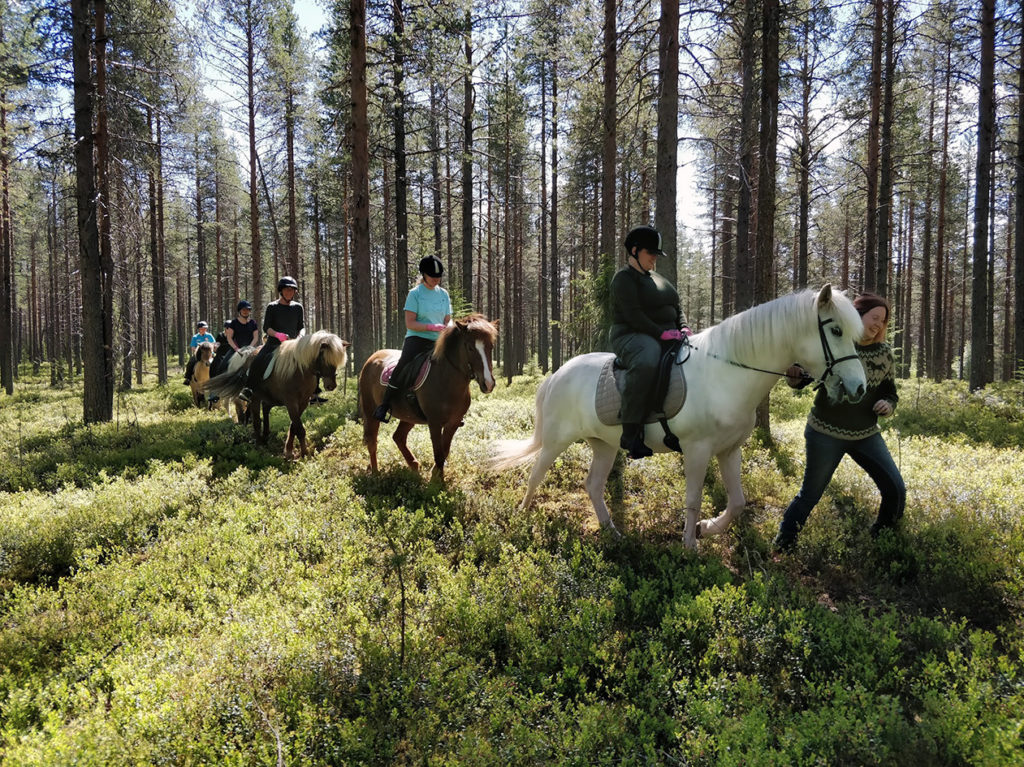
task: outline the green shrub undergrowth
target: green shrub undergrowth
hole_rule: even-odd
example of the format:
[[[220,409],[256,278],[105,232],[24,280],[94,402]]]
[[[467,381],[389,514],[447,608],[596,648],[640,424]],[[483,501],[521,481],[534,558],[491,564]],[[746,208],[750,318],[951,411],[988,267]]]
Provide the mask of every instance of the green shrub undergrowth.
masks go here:
[[[0,415],[0,676],[0,759],[11,765],[201,764],[689,765],[1024,765],[1024,542],[1020,391],[1006,387],[971,396],[959,385],[903,382],[901,407],[883,431],[909,487],[903,529],[869,539],[878,493],[861,469],[844,461],[791,555],[773,555],[770,543],[782,511],[798,489],[803,467],[802,430],[811,395],[777,388],[772,396],[772,430],[745,447],[744,482],[749,508],[731,531],[689,552],[681,546],[682,463],[675,455],[618,465],[608,493],[621,540],[599,532],[582,486],[590,450],[574,445],[554,465],[530,510],[519,509],[527,468],[491,475],[484,468],[492,438],[529,435],[538,374],[476,399],[453,444],[444,488],[427,482],[431,449],[425,428],[414,429],[409,444],[424,463],[424,477],[406,470],[384,426],[380,447],[381,474],[369,475],[351,388],[305,414],[316,454],[295,464],[279,458],[286,418],[276,414],[270,446],[254,446],[250,432],[218,414],[183,407],[173,387],[153,387],[119,395],[119,420],[99,427],[81,425],[75,391],[57,392],[30,380]],[[724,494],[716,472],[708,472],[703,514],[721,510]]]

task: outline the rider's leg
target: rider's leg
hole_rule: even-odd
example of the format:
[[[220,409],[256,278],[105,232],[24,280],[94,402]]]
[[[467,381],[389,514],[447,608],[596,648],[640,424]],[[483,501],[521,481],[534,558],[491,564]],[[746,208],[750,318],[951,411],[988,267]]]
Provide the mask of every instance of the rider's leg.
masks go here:
[[[626,369],[620,414],[623,425],[620,446],[627,451],[631,458],[649,457],[654,452],[644,443],[644,420],[650,409],[649,397],[653,380],[656,376],[661,347],[659,341],[650,336],[637,333],[621,337],[613,342],[613,348]]]
[[[407,383],[402,378],[406,373],[406,368],[415,357],[421,353],[433,349],[434,341],[417,336],[407,336],[404,341],[401,354],[385,390],[381,404],[376,408],[373,414],[374,418],[382,422],[387,422],[391,406],[391,401],[400,387],[404,387]]]
[[[238,399],[248,403],[252,398],[254,389],[260,385],[270,361],[281,342],[276,338],[270,337],[254,359],[248,371],[245,387],[238,393]]]

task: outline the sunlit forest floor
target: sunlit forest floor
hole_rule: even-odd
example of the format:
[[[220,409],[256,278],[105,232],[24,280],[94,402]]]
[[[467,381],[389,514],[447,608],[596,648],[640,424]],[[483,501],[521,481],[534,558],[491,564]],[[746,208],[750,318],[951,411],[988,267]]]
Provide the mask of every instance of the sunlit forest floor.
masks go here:
[[[802,432],[811,394],[773,391],[771,434],[755,434],[745,449],[744,482],[749,508],[728,534],[701,542],[696,554],[681,547],[682,461],[667,455],[616,465],[608,497],[621,540],[600,532],[582,485],[590,448],[575,444],[554,465],[530,510],[519,510],[528,467],[493,475],[484,469],[493,440],[530,434],[537,372],[476,398],[451,450],[445,488],[428,484],[431,452],[426,428],[414,428],[409,442],[423,464],[423,477],[407,471],[383,426],[380,475],[368,475],[352,379],[304,415],[315,455],[294,463],[280,457],[288,418],[275,411],[270,444],[262,447],[221,411],[199,411],[179,379],[117,395],[113,423],[83,427],[80,386],[54,390],[23,370],[14,397],[0,396],[0,755],[9,765],[201,764],[1024,764],[1024,394],[1020,385],[994,386],[974,396],[960,383],[900,382],[901,404],[883,432],[909,488],[903,529],[870,539],[878,492],[863,471],[845,460],[790,555],[770,549],[781,513],[799,487],[804,462]],[[725,493],[713,469],[705,485],[704,516],[722,510]]]

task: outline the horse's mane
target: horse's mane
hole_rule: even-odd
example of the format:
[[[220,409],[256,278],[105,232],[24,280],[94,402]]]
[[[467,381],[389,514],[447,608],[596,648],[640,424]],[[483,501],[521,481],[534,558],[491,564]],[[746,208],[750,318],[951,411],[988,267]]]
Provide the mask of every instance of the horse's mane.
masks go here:
[[[764,345],[776,345],[781,341],[816,325],[818,290],[806,290],[787,295],[753,307],[730,317],[702,333],[709,346],[723,349],[740,360],[752,358]],[[863,332],[863,324],[859,314],[848,297],[840,291],[833,289],[831,295],[837,321],[844,333],[858,341]]]
[[[489,340],[492,345],[497,341],[498,333],[497,328],[481,313],[472,313],[456,320],[459,324],[464,325],[467,332],[474,336]],[[449,340],[458,332],[456,324],[452,323],[443,330],[436,341],[432,355],[432,360],[439,360],[445,357]]]
[[[312,334],[295,339],[283,342],[280,347],[275,364],[275,377],[290,377],[305,370],[313,364],[320,353],[321,347],[325,345],[324,358],[328,364],[339,367],[346,363],[347,353],[342,338],[323,329]]]

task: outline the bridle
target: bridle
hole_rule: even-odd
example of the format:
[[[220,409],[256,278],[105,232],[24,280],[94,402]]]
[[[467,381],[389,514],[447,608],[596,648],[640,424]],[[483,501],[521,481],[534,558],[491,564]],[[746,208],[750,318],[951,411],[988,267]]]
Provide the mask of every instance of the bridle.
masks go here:
[[[852,354],[837,358],[832,351],[825,333],[825,326],[835,321],[832,317],[824,319],[818,318],[818,331],[826,367],[818,379],[814,379],[817,383],[815,390],[823,386],[830,375],[835,375],[834,367],[845,361],[859,359],[858,354]],[[708,352],[709,356],[735,366],[754,371],[781,377],[785,377],[787,373],[755,367]]]

